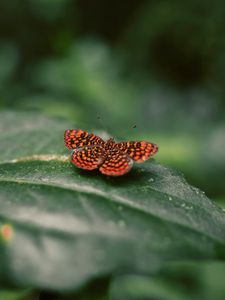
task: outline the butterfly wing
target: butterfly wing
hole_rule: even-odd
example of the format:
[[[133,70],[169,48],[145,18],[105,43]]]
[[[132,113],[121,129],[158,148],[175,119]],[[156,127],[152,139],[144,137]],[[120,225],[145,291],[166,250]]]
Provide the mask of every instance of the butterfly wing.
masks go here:
[[[105,152],[104,148],[98,145],[94,146],[89,146],[81,148],[79,148],[73,152],[71,158],[71,162],[79,168],[85,169],[88,170],[92,170],[98,168],[99,165],[104,161],[105,157]]]
[[[128,172],[131,168],[133,164],[133,162],[131,158],[127,154],[123,153],[118,149],[113,149],[107,156],[103,163],[102,164],[99,169],[101,173],[111,176],[119,176],[123,175]]]
[[[155,154],[158,150],[158,146],[155,144],[149,142],[143,141],[130,141],[126,142],[121,142],[116,144],[116,148],[117,147],[124,153],[128,154],[135,162],[140,163],[148,159]]]
[[[69,129],[65,131],[64,136],[64,140],[65,144],[68,149],[74,149],[81,148],[85,146],[95,145],[99,145],[103,146],[104,145],[104,141],[99,137],[94,134],[92,134],[83,130],[77,129]]]

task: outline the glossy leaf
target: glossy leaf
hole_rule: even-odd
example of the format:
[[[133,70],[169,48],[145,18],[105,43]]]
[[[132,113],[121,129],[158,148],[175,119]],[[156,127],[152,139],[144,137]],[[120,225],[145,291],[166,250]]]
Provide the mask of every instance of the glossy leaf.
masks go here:
[[[75,289],[95,278],[115,274],[125,271],[151,274],[159,270],[164,263],[190,259],[197,260],[225,258],[225,213],[213,204],[201,191],[188,185],[182,175],[152,160],[136,166],[126,176],[115,178],[105,177],[97,171],[86,172],[73,167],[68,159],[70,154],[63,144],[63,130],[76,126],[60,119],[50,119],[39,114],[27,113],[4,112],[0,114],[1,121],[0,164],[0,233],[1,237],[0,248],[0,278],[19,285],[58,290]]]

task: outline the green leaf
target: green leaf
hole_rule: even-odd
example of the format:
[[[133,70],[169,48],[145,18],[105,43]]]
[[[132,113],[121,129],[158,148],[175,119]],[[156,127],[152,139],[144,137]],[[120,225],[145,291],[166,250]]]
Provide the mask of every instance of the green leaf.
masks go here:
[[[10,283],[41,288],[50,288],[56,290],[75,289],[95,278],[115,274],[122,271],[154,273],[166,262],[190,259],[199,260],[225,258],[225,213],[212,203],[201,191],[188,185],[182,175],[151,160],[141,165],[135,166],[131,172],[120,178],[109,178],[102,175],[97,171],[87,172],[75,168],[68,160],[69,154],[63,143],[63,131],[75,126],[60,119],[50,119],[39,114],[29,113],[4,112],[0,114],[1,121],[0,164],[0,232],[1,237],[0,250],[0,280],[8,280]]]
[[[31,298],[31,296],[35,296],[34,295],[33,291],[29,289],[21,290],[7,290],[9,289],[1,290],[0,288],[0,299],[3,300],[25,300],[34,299],[36,298]]]
[[[161,299],[168,300],[197,300],[201,299],[208,300],[214,299],[219,300],[224,300],[225,292],[224,280],[225,280],[225,262],[208,262],[203,263],[199,262],[186,262],[170,264],[163,268],[159,273],[154,276],[126,275],[115,277],[112,281],[110,289],[110,299],[115,300]]]

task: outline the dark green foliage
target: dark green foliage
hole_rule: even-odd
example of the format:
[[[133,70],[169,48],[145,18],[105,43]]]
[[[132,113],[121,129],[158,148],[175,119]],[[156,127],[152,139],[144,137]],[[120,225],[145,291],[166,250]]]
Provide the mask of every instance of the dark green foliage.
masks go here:
[[[119,178],[106,178],[97,171],[86,172],[73,167],[68,160],[69,154],[62,142],[63,130],[73,125],[62,120],[46,118],[39,114],[8,112],[1,112],[1,130],[4,134],[1,139],[0,150],[1,169],[0,178],[0,199],[1,207],[0,218],[2,237],[0,259],[3,263],[0,270],[1,280],[13,284],[38,288],[52,289],[57,291],[77,289],[94,279],[129,272],[156,274],[164,264],[186,260],[225,259],[225,216],[223,211],[215,206],[201,191],[188,185],[180,174],[152,161],[136,167],[126,176]],[[3,234],[4,225],[10,226],[11,232],[9,238]],[[14,123],[9,123],[13,119]]]
[[[45,299],[70,300],[108,300],[144,299],[171,300],[221,300],[225,299],[224,283],[225,279],[224,268],[224,211],[213,204],[201,191],[190,186],[179,172],[173,171],[173,166],[182,172],[189,183],[200,188],[221,207],[225,207],[225,187],[224,183],[225,165],[225,90],[224,86],[225,52],[225,2],[221,0],[210,1],[190,0],[153,1],[53,0],[0,0],[0,236],[4,237],[0,242],[0,300],[41,300]],[[63,144],[63,131],[72,126],[121,139],[146,140],[159,144],[159,151],[155,160],[136,166],[128,175],[121,178],[107,178],[96,172],[82,172],[69,164],[69,152]]]

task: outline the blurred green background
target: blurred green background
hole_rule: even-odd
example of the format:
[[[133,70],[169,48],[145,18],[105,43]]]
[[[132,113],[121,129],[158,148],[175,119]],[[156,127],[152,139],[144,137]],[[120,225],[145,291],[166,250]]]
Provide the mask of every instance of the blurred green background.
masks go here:
[[[81,128],[90,130],[99,129],[105,130],[115,137],[129,139],[145,139],[157,143],[160,149],[156,159],[160,162],[176,168],[182,172],[190,183],[204,190],[209,197],[217,202],[220,206],[225,207],[225,86],[224,82],[225,60],[225,4],[224,0],[204,1],[197,0],[181,1],[176,0],[152,1],[117,0],[111,1],[95,0],[1,0],[0,5],[0,109],[11,109],[31,111],[38,110],[46,114],[73,120]]]

